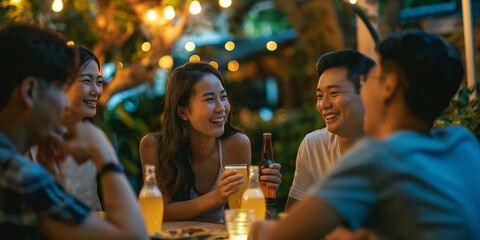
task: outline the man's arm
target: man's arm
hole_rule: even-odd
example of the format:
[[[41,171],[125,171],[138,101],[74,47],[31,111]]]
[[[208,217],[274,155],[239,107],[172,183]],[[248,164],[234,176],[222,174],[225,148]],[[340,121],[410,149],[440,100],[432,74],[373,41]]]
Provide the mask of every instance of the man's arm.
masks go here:
[[[254,223],[250,232],[249,239],[258,240],[278,240],[301,239],[320,239],[330,232],[336,227],[341,225],[342,221],[340,216],[327,202],[320,198],[312,196],[310,196],[294,207],[294,211],[290,211],[284,219],[274,223],[267,223],[264,221]]]
[[[110,170],[101,176],[100,181],[104,202],[104,206],[106,214],[106,218],[102,219],[91,212],[81,224],[75,224],[53,219],[46,217],[40,220],[39,230],[46,236],[53,239],[148,239],[148,236],[142,214],[140,210],[133,190],[124,174]],[[76,159],[81,159],[90,158],[95,164],[97,169],[101,169],[105,164],[112,163],[118,163],[118,159],[112,146],[106,136],[101,130],[89,123],[81,123],[76,126],[76,131],[73,138],[65,142],[62,148]]]
[[[285,212],[290,212],[293,205],[300,201],[301,200],[298,200],[289,196],[286,203],[285,208]]]

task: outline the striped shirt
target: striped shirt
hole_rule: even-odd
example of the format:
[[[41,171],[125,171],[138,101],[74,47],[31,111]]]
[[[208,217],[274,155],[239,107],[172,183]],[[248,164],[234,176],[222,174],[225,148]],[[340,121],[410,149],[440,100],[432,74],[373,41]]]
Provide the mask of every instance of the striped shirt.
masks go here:
[[[72,223],[81,224],[91,210],[85,205],[70,195],[66,193],[62,187],[58,184],[42,166],[26,158],[18,152],[13,145],[5,135],[0,132],[0,232],[3,239],[34,239],[42,236],[37,231],[36,227],[42,217],[49,217],[53,219]]]

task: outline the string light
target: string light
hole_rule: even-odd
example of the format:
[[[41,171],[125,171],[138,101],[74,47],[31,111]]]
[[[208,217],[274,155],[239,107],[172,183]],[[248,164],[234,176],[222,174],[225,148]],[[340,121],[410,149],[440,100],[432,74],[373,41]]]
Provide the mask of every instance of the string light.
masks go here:
[[[219,5],[223,8],[227,8],[231,6],[232,2],[231,0],[219,0]]]
[[[190,4],[189,8],[189,12],[194,15],[196,15],[200,13],[201,11],[201,6],[199,1],[195,0],[193,0]]]
[[[357,0],[350,0],[348,1],[352,4],[356,4]]]
[[[235,46],[234,42],[230,41],[229,41],[225,43],[225,48],[227,51],[231,51],[234,50]]]
[[[70,40],[71,41],[69,41],[65,44],[68,46],[73,46],[76,44],[74,42]]]
[[[63,4],[62,0],[54,0],[52,4],[52,10],[55,12],[61,12],[63,9]]]
[[[193,51],[195,48],[195,43],[194,43],[190,41],[186,43],[185,46],[185,50],[189,52]]]
[[[192,55],[189,59],[190,62],[199,62],[200,61],[200,57],[197,55]]]
[[[227,66],[228,70],[232,71],[233,72],[237,71],[239,68],[239,63],[235,60],[233,60],[229,62]]]
[[[12,4],[16,4],[20,2],[22,0],[11,0],[11,1]]]
[[[275,51],[277,49],[277,45],[276,42],[272,41],[270,41],[266,44],[266,48],[270,51]]]
[[[141,46],[142,51],[146,52],[150,50],[151,46],[152,45],[148,42],[144,42]]]
[[[166,69],[170,69],[173,65],[173,59],[170,55],[166,55],[160,58],[158,63],[161,68]]]
[[[167,5],[164,10],[164,13],[163,14],[165,19],[170,20],[174,18],[175,16],[175,10],[172,5]]]
[[[218,69],[218,63],[214,61],[211,61],[208,63],[216,69]]]
[[[155,19],[157,15],[156,11],[152,9],[148,11],[147,14],[147,19],[151,21],[155,20]]]

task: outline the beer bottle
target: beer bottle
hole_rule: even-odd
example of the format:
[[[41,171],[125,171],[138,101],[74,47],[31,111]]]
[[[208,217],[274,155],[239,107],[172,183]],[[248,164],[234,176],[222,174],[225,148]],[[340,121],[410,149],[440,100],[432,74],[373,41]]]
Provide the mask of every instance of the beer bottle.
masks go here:
[[[155,166],[153,165],[146,164],[144,174],[144,183],[139,195],[139,205],[142,212],[147,227],[147,231],[150,233],[158,232],[162,231],[162,225],[164,208],[164,204],[162,195],[160,191],[157,186],[155,175]]]
[[[269,168],[270,165],[274,163],[273,155],[272,138],[272,134],[270,133],[263,133],[262,159],[261,160],[259,164],[260,168],[260,176],[262,176],[262,170],[266,168]],[[268,182],[260,180],[260,186],[262,190],[266,200],[266,204],[268,205],[275,204],[276,194],[276,192],[274,188],[268,186]]]
[[[255,165],[251,165],[249,168],[249,177],[248,186],[247,190],[243,193],[242,197],[241,206],[242,209],[252,209],[256,211],[256,220],[265,220],[266,204],[265,199],[259,184],[259,167]]]

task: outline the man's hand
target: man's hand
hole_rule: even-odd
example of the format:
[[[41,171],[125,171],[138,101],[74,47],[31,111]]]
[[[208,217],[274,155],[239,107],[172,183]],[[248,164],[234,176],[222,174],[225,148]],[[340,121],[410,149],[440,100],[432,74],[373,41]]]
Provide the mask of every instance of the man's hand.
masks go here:
[[[251,229],[248,236],[248,240],[258,240],[265,239],[265,238],[267,234],[273,227],[276,223],[276,221],[275,221],[269,220],[271,221],[257,221],[252,224]]]
[[[64,135],[68,130],[64,127],[57,127],[51,131],[49,135],[45,141],[38,145],[38,149],[36,155],[33,160],[37,162],[43,166],[48,171],[54,176],[58,179],[65,179],[65,174],[63,165],[65,161],[66,157],[64,152],[60,146]]]
[[[368,232],[362,229],[360,229],[356,232],[352,232],[351,230],[344,227],[336,227],[332,232],[325,236],[325,240],[370,240]]]
[[[277,191],[282,181],[281,178],[282,178],[282,174],[280,173],[281,165],[278,163],[274,163],[269,166],[269,168],[262,169],[260,180],[269,182],[268,185],[272,187]]]

